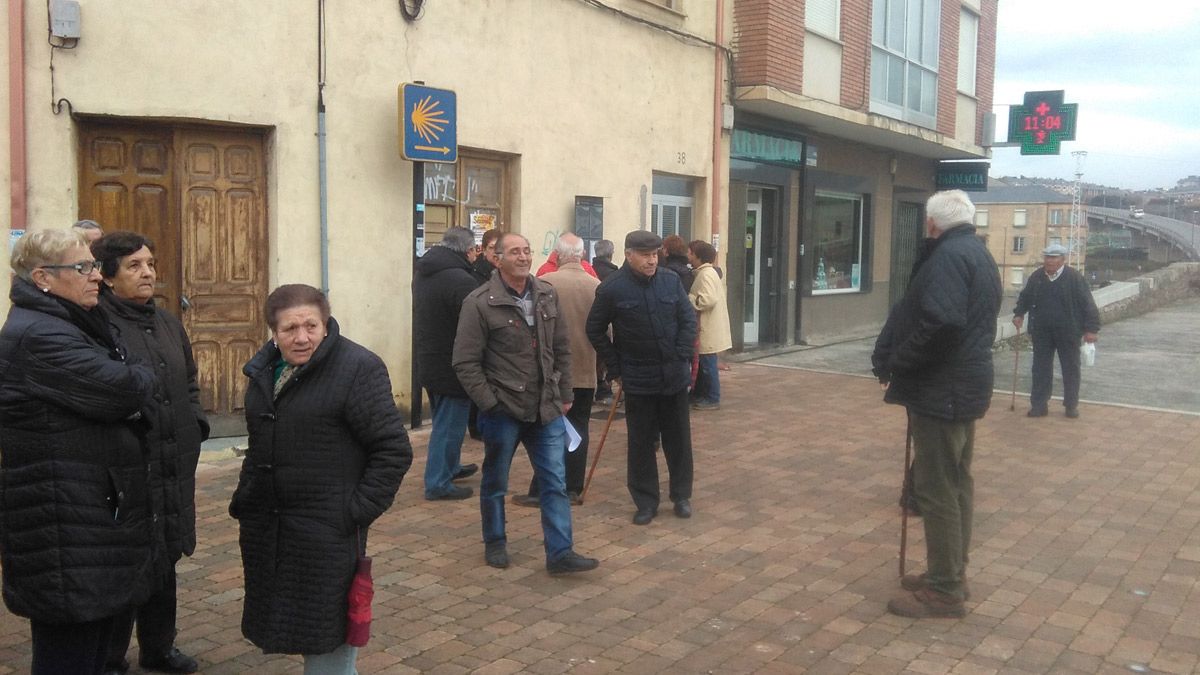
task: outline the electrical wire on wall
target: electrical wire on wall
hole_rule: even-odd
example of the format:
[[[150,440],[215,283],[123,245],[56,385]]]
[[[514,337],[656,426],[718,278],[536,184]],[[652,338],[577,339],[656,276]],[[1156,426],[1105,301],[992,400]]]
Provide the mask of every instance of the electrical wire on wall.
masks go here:
[[[62,49],[69,50],[78,47],[79,38],[62,38],[54,36],[51,21],[50,1],[47,0],[47,19],[48,43],[51,48],[49,63],[51,98],[51,107],[53,114],[57,115],[61,113],[64,105],[73,115],[73,107],[70,101],[66,97],[56,99],[55,90],[55,74],[54,57],[57,50]]]
[[[418,20],[423,13],[425,0],[399,0],[399,5],[400,11],[405,20],[411,22]]]

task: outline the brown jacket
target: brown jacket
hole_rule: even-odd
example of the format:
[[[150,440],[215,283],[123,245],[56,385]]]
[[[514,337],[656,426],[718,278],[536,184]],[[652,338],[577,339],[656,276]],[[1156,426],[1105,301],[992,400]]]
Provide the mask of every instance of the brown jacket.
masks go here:
[[[547,423],[562,415],[562,402],[573,400],[570,372],[570,348],[565,324],[561,321],[557,293],[552,286],[532,276],[527,279],[534,302],[535,325],[529,328],[517,301],[509,293],[497,272],[488,282],[471,293],[463,302],[453,351],[452,364],[466,392],[479,408],[486,411],[502,406],[505,413],[521,421]]]
[[[561,322],[565,324],[569,339],[571,356],[571,380],[574,388],[593,389],[596,383],[596,353],[587,336],[585,326],[595,295],[599,280],[587,273],[577,261],[559,265],[558,270],[544,275],[541,280],[550,283],[556,290],[559,301]]]

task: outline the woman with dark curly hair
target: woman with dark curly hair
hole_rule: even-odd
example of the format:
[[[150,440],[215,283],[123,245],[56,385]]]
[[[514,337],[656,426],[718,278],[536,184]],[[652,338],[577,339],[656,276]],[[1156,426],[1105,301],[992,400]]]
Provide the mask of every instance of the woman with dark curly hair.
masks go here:
[[[413,457],[402,416],[396,408],[386,366],[376,354],[342,336],[324,294],[309,285],[292,284],[279,287],[266,299],[265,316],[274,337],[243,368],[250,380],[245,401],[249,446],[229,511],[239,522],[245,586],[242,632],[266,653],[304,654],[306,673],[326,675],[354,673],[357,648],[347,643],[347,597],[359,557],[365,554],[368,527],[389,508]]]
[[[105,670],[123,673],[130,667],[125,657],[135,620],[140,651],[139,664],[143,669],[172,673],[194,673],[199,668],[195,659],[180,652],[174,645],[176,630],[176,564],[183,555],[191,555],[195,549],[195,473],[200,453],[200,444],[208,436],[208,423],[202,409],[191,344],[179,320],[154,303],[157,273],[153,242],[134,232],[112,232],[91,243],[91,250],[101,265],[102,282],[99,302],[129,353],[154,367],[160,378],[148,420],[150,428],[147,440],[150,487],[159,517],[154,521],[157,552],[153,576],[154,593],[141,605],[118,617]]]

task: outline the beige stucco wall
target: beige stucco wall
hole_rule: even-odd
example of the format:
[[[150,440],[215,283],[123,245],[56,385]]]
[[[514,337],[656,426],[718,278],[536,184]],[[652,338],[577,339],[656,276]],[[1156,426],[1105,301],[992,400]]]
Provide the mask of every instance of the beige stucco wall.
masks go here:
[[[605,237],[618,242],[644,219],[638,194],[658,170],[698,178],[694,232],[711,231],[714,51],[573,0],[484,0],[468,3],[427,3],[420,21],[405,23],[395,3],[327,4],[327,116],[331,302],[346,334],[383,355],[403,404],[409,376],[411,246],[411,165],[397,153],[397,85],[414,80],[457,91],[459,145],[513,154],[512,227],[527,235],[539,252],[545,233],[569,229],[575,194],[605,197]],[[316,121],[317,20],[315,4],[278,0],[214,3],[201,0],[124,0],[120,3],[82,0],[83,36],[77,49],[55,53],[55,96],[69,98],[76,113],[244,124],[268,128],[270,284],[320,281]],[[45,41],[46,6],[28,2],[26,22],[30,224],[32,228],[69,225],[77,215],[77,141],[71,116],[50,114],[49,48]],[[715,34],[714,0],[691,0],[685,16],[639,0],[619,0],[617,7],[711,41]],[[0,175],[8,179],[8,144],[5,140]],[[716,189],[724,205],[724,179]],[[7,104],[0,109],[7,127]]]

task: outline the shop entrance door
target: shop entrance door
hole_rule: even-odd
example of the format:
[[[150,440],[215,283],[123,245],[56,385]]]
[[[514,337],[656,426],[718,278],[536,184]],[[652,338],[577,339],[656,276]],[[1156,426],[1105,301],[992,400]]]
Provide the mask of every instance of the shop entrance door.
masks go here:
[[[922,204],[901,201],[896,204],[896,215],[893,228],[889,302],[893,305],[901,299],[907,289],[910,275],[919,253],[923,235],[922,224]]]
[[[744,242],[746,256],[745,263],[743,308],[744,322],[744,341],[746,345],[759,343],[760,305],[760,289],[764,279],[761,262],[762,254],[763,213],[762,204],[763,190],[756,188],[750,188],[747,193],[747,199]]]

